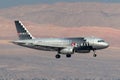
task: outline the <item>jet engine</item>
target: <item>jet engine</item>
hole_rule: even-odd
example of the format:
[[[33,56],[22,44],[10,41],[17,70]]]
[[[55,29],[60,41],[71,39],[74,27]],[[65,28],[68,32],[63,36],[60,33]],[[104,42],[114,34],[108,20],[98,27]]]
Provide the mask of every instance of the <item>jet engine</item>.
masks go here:
[[[73,47],[66,47],[68,48],[64,48],[59,51],[60,54],[73,54],[74,52],[74,51]]]

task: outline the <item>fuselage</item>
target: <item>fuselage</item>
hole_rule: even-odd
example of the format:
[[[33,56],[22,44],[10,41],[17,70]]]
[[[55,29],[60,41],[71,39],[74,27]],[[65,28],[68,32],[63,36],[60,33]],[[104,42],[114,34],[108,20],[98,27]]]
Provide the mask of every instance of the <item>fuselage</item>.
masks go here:
[[[78,38],[41,38],[37,39],[25,40],[19,40],[12,42],[18,45],[27,47],[37,49],[51,51],[57,51],[59,47],[60,48],[62,48],[71,47],[69,46],[74,47],[76,53],[77,52],[81,52],[79,51],[83,52],[80,50],[87,50],[88,53],[91,49],[93,49],[97,50],[106,48],[110,45],[102,39],[93,37],[80,37]]]

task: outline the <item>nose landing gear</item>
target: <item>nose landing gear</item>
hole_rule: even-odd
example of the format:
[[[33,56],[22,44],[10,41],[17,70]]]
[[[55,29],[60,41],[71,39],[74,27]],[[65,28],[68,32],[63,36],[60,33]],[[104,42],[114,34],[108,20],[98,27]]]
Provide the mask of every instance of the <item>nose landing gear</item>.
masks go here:
[[[66,54],[66,57],[69,58],[71,57],[71,54]]]
[[[97,54],[95,52],[97,51],[93,50],[94,54],[93,53],[93,57],[97,57]]]
[[[93,57],[97,57],[97,54],[93,54]]]

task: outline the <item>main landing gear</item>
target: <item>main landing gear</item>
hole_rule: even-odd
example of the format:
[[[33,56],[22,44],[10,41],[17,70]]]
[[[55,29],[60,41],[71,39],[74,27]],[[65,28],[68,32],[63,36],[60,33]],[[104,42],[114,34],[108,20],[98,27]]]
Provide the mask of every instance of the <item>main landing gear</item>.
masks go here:
[[[61,58],[61,56],[62,55],[58,54],[55,56],[57,59]],[[69,58],[71,57],[71,54],[66,54],[66,57]]]
[[[95,50],[93,50],[94,54],[93,53],[93,57],[97,57],[97,53],[96,55]]]
[[[69,58],[71,57],[71,54],[66,54],[66,57]]]
[[[61,55],[57,54],[55,57],[58,59],[61,58]]]

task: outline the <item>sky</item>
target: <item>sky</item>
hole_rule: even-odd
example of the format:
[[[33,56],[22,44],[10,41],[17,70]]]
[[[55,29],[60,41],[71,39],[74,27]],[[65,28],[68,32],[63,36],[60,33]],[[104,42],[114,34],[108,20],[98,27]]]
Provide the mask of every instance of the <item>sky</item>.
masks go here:
[[[0,8],[4,8],[16,6],[23,5],[35,4],[44,3],[50,4],[60,2],[99,2],[112,3],[119,3],[120,1],[120,0],[0,0]]]

